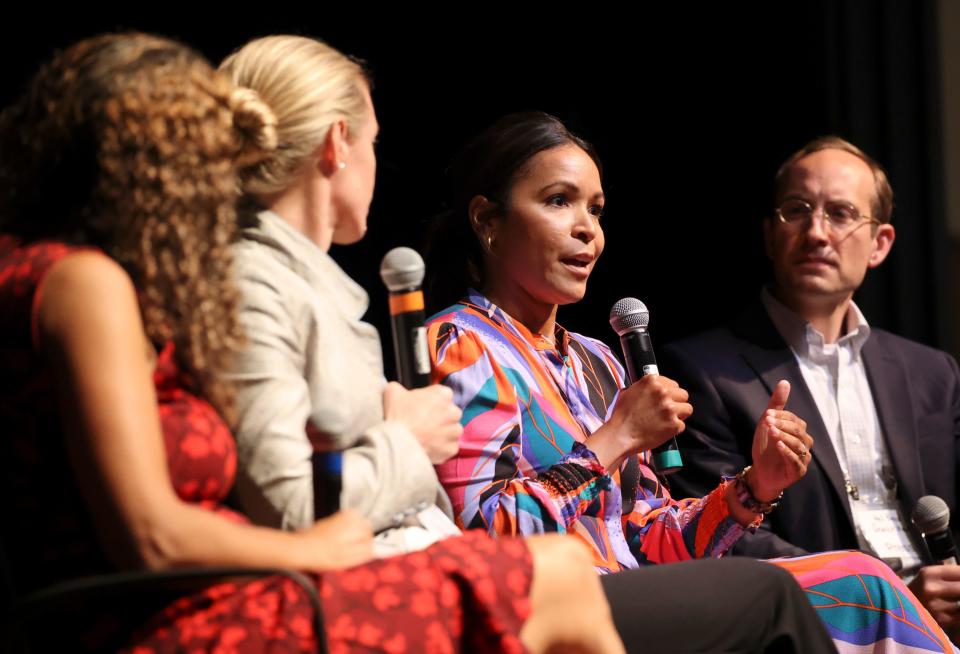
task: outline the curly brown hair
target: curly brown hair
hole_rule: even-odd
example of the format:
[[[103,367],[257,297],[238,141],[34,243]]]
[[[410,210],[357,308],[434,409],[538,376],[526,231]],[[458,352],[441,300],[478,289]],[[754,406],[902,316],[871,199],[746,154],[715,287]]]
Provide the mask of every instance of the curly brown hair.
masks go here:
[[[55,239],[97,246],[121,264],[136,283],[147,336],[157,345],[173,340],[180,366],[207,398],[231,417],[232,391],[217,375],[229,366],[231,355],[243,342],[235,310],[237,295],[231,280],[230,244],[236,235],[237,162],[248,163],[275,146],[275,120],[269,110],[247,92],[239,92],[198,54],[177,42],[142,34],[111,34],[86,39],[57,55],[36,74],[22,98],[0,115],[0,229],[26,240]]]

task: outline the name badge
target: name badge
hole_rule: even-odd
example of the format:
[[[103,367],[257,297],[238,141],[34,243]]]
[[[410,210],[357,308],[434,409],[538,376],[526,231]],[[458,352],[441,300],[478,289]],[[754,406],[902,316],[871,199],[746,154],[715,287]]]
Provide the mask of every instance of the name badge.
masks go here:
[[[861,532],[878,556],[883,559],[900,559],[903,569],[909,569],[919,566],[921,562],[912,545],[909,535],[906,531],[898,511],[893,509],[873,508],[862,512],[856,516]]]

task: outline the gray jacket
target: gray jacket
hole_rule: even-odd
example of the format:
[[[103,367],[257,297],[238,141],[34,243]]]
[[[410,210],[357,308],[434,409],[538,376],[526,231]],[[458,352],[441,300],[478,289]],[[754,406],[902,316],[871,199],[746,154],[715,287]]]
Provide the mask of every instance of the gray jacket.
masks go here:
[[[378,536],[378,551],[387,554],[418,549],[454,531],[450,503],[421,444],[404,425],[384,420],[382,406],[383,378],[382,353],[377,329],[360,320],[368,306],[368,296],[327,254],[273,212],[260,212],[234,249],[236,278],[241,296],[238,315],[249,340],[229,376],[237,385],[238,497],[246,512],[256,523],[289,529],[309,526],[314,518],[311,449],[305,430],[308,419],[333,448],[344,450],[341,507],[358,510],[371,521]],[[415,514],[425,508],[429,514],[421,520]]]

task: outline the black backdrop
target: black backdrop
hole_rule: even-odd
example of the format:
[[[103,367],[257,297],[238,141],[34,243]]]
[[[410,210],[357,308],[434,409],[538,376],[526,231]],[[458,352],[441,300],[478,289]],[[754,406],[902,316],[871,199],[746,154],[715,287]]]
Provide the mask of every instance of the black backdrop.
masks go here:
[[[566,327],[615,342],[605,318],[613,301],[628,294],[643,299],[651,310],[654,339],[662,343],[703,329],[731,316],[756,294],[768,274],[758,222],[770,209],[770,181],[779,162],[810,138],[836,132],[861,146],[887,166],[896,194],[897,240],[891,260],[870,274],[858,300],[871,322],[936,346],[947,342],[947,323],[936,18],[931,0],[808,0],[804,2],[739,4],[736,9],[700,9],[690,2],[623,13],[585,5],[543,6],[521,19],[516,6],[460,5],[454,10],[380,10],[362,6],[334,10],[317,5],[260,7],[257,14],[243,14],[238,5],[220,21],[167,6],[153,15],[124,12],[108,16],[48,12],[5,21],[0,30],[0,100],[5,105],[17,95],[35,67],[53,51],[87,35],[116,28],[153,31],[186,41],[216,61],[252,37],[288,31],[315,36],[368,61],[375,77],[374,99],[381,125],[378,179],[367,238],[358,245],[333,249],[332,255],[371,292],[370,319],[384,334],[388,369],[392,368],[384,293],[376,273],[382,254],[395,245],[420,246],[426,220],[442,208],[442,172],[448,158],[466,138],[510,110],[541,109],[555,114],[597,145],[605,164],[607,249],[592,279],[586,301],[561,309],[560,320]]]

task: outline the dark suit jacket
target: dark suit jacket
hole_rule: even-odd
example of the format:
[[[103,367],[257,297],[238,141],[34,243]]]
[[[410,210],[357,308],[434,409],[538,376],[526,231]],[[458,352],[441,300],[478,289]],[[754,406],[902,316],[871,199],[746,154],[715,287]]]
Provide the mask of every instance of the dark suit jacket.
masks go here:
[[[722,475],[732,475],[749,463],[754,429],[778,380],[786,379],[793,385],[786,408],[807,421],[808,431],[815,441],[807,475],[786,491],[781,505],[768,516],[756,534],[746,534],[733,552],[763,558],[858,547],[840,465],[824,424],[793,355],[758,301],[730,325],[672,344],[658,353],[659,370],[689,390],[694,411],[678,441],[684,461],[684,469],[668,477],[674,497],[700,497],[714,488]],[[898,482],[898,497],[908,517],[920,496],[931,494],[943,498],[954,513],[958,500],[957,472],[960,461],[960,371],[951,355],[874,328],[861,351],[882,429]]]

